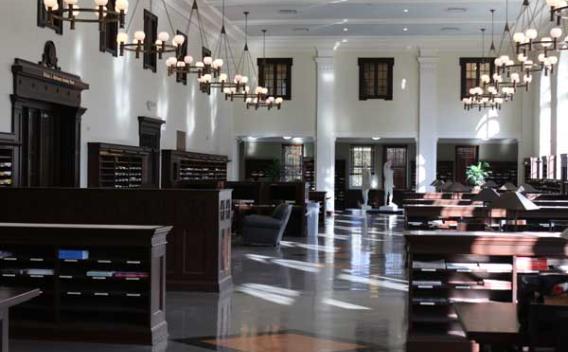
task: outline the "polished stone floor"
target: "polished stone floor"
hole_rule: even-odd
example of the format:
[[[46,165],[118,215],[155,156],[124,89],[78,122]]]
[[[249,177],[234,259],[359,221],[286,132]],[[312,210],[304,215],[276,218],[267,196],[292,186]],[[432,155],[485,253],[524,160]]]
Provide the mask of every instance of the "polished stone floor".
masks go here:
[[[407,288],[404,267],[404,242],[402,232],[403,218],[395,215],[362,215],[358,210],[338,213],[323,226],[317,238],[302,239],[286,238],[280,249],[236,246],[233,251],[233,268],[234,290],[224,295],[196,293],[172,293],[168,295],[167,317],[169,324],[170,340],[167,346],[153,349],[162,352],[198,352],[213,351],[238,352],[338,352],[359,351],[404,352]],[[12,341],[12,352],[144,352],[153,350],[146,347],[72,343],[60,343],[29,341]]]

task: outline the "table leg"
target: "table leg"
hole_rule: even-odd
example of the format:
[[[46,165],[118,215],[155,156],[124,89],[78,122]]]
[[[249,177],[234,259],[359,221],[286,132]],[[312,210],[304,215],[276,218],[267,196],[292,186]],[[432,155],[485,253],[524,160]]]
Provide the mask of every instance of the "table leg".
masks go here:
[[[9,316],[8,309],[3,309],[5,310],[0,310],[0,321],[1,335],[0,348],[0,352],[8,352],[9,350]]]

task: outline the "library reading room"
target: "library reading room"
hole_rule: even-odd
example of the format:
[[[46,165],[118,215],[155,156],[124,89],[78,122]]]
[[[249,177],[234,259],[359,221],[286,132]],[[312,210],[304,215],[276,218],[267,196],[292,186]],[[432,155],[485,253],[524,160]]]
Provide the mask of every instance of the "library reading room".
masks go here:
[[[568,352],[568,0],[1,0],[0,39],[6,41],[0,50],[0,352]]]

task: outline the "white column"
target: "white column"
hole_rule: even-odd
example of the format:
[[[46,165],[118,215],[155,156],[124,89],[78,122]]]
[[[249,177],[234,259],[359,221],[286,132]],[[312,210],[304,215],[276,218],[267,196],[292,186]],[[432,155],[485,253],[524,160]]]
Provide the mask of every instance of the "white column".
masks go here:
[[[437,148],[437,135],[438,93],[437,88],[438,62],[438,58],[434,56],[425,56],[424,53],[418,58],[420,72],[419,77],[420,81],[419,88],[419,110],[418,133],[416,167],[416,188],[417,192],[424,192],[434,190],[430,185],[436,178]]]
[[[240,139],[234,136],[231,145],[231,149],[229,157],[231,161],[228,168],[228,181],[239,181],[240,168],[243,167],[244,169],[244,165],[241,165],[240,146]]]
[[[329,198],[327,204],[327,211],[334,211],[335,164],[334,105],[334,66],[333,51],[329,50],[318,50],[318,55],[315,59],[317,68],[317,88],[316,97],[317,101],[316,132],[316,187],[318,191],[326,191]]]

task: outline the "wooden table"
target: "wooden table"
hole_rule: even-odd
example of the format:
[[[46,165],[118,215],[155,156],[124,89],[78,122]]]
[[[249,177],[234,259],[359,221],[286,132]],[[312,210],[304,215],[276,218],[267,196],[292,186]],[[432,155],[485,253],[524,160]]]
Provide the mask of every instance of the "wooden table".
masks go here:
[[[523,343],[520,331],[520,324],[517,313],[517,305],[513,303],[492,303],[455,303],[454,306],[460,323],[468,339],[477,343],[481,346],[489,346],[507,349],[513,346],[519,346]]]
[[[9,352],[9,309],[14,306],[30,300],[38,296],[42,293],[39,289],[21,289],[0,287],[0,321],[2,332],[1,331],[0,352]]]

